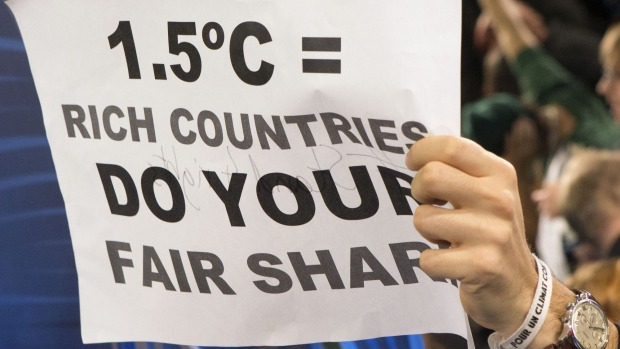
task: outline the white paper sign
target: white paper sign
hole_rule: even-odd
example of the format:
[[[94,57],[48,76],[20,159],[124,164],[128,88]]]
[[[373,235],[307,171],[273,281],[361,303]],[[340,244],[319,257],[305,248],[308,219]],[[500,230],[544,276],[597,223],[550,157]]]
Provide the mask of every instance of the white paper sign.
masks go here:
[[[146,1],[21,0],[9,2],[24,38],[65,203],[78,270],[84,342],[150,341],[217,346],[272,345],[348,340],[415,333],[450,332],[466,337],[466,324],[454,281],[429,279],[418,267],[419,251],[437,247],[422,239],[411,225],[416,203],[407,195],[412,174],[403,164],[408,146],[428,134],[459,134],[460,0],[379,1],[375,0],[236,0]]]

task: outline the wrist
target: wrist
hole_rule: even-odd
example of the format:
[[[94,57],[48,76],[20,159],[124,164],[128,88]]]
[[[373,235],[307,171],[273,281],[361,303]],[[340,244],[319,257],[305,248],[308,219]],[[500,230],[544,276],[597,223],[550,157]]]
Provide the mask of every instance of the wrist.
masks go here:
[[[530,305],[526,311],[526,315],[519,326],[513,330],[511,325],[511,333],[507,334],[505,329],[497,328],[497,332],[493,333],[489,338],[489,346],[492,348],[508,348],[523,349],[530,348],[534,340],[542,329],[550,309],[552,301],[554,279],[547,265],[532,254],[532,256],[538,272],[538,280],[533,296],[525,290],[524,294],[528,296]],[[515,303],[528,304],[525,302],[517,302]]]
[[[523,288],[519,290],[514,298],[522,300],[516,303],[520,305],[514,310],[516,314],[525,314],[521,317],[517,317],[513,318],[511,323],[504,326],[499,327],[495,329],[500,338],[506,339],[512,336],[524,322],[535,298],[536,290],[536,279],[540,277],[537,273],[538,268],[535,255],[531,254],[530,259],[531,270],[534,272],[530,282],[522,282]],[[532,285],[535,287],[526,287],[526,285]]]
[[[541,330],[535,338],[529,348],[532,349],[539,349],[546,348],[557,342],[560,338],[564,329],[564,323],[562,320],[566,313],[568,304],[574,301],[575,295],[572,291],[555,279],[553,281],[553,292],[549,312],[544,322]]]

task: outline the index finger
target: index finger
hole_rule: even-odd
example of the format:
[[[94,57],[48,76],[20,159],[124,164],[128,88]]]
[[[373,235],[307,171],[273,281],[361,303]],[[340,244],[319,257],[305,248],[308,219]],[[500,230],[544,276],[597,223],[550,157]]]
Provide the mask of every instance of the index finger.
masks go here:
[[[458,169],[465,173],[475,177],[484,177],[492,174],[496,172],[498,166],[505,167],[505,161],[486,150],[476,143],[468,139],[454,136],[430,136],[416,142],[409,151],[406,158],[406,164],[409,169],[416,171],[420,169],[429,162],[438,161]]]

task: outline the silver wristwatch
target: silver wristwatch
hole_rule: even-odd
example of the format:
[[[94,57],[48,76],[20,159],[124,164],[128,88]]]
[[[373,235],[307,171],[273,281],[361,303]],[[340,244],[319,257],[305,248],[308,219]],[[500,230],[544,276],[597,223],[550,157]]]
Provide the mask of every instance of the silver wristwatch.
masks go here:
[[[558,349],[605,349],[609,338],[609,331],[607,318],[599,303],[594,298],[590,293],[583,291],[576,291],[576,300],[567,306],[567,312],[566,316],[563,320],[568,331],[563,339],[551,346],[551,348]]]

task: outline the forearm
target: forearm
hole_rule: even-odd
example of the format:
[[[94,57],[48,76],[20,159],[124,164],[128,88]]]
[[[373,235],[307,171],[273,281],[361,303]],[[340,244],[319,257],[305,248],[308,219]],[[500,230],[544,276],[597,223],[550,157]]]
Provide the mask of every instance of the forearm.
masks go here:
[[[479,0],[480,5],[485,11],[491,15],[496,36],[500,48],[508,60],[511,61],[524,49],[531,47],[538,46],[540,43],[534,34],[522,19],[519,14],[514,2],[510,0]]]

